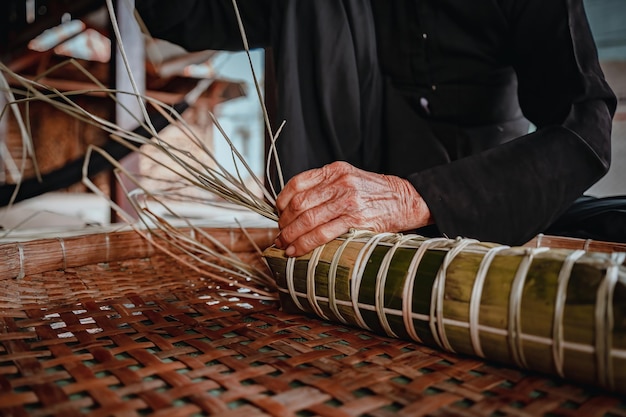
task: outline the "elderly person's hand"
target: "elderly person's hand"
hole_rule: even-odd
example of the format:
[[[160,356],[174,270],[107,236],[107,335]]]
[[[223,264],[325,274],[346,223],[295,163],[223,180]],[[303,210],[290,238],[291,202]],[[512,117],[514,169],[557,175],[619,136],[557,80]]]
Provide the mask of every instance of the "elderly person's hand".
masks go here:
[[[377,232],[399,232],[415,229],[432,223],[431,214],[426,204],[414,187],[406,180],[399,177],[378,174],[361,170],[345,162],[336,162],[320,168],[304,172],[292,178],[279,195],[276,203],[279,215],[280,234],[275,243],[279,248],[286,248],[286,256],[300,256],[329,241],[349,231],[350,228],[365,229]]]

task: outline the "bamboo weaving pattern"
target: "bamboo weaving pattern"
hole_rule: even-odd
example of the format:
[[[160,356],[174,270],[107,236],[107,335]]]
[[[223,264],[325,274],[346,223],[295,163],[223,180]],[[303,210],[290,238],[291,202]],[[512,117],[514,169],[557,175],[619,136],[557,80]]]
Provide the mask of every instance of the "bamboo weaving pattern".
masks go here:
[[[273,247],[266,250],[265,256],[277,280],[282,305],[285,310],[312,313],[322,318],[355,326],[393,337],[411,340],[451,352],[471,355],[606,388],[626,394],[626,302],[626,253],[607,254],[578,250],[514,247],[483,243],[468,239],[426,238],[413,235],[353,231],[299,258],[286,258],[282,251]]]
[[[23,276],[18,278],[18,269],[4,271],[0,277],[0,416],[55,416],[195,416],[248,417],[256,416],[391,417],[414,416],[447,417],[539,416],[554,417],[625,416],[626,404],[621,396],[506,367],[463,355],[457,355],[406,340],[394,339],[349,326],[278,310],[278,303],[242,296],[224,295],[217,282],[200,274],[186,262],[173,262],[171,255],[164,254],[135,232],[111,232],[68,237],[60,241],[55,238],[0,245],[7,263],[24,263]],[[262,261],[244,233],[235,229],[206,230],[250,265]],[[271,243],[276,230],[248,229],[256,245],[265,246]]]

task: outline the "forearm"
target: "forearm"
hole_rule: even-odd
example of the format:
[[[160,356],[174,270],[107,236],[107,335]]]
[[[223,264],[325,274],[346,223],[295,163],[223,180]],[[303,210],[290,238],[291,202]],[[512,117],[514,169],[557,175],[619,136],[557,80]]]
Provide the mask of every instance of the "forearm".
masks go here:
[[[409,179],[428,204],[440,230],[449,236],[458,235],[511,244],[521,244],[548,227],[577,198],[607,172],[610,162],[610,139],[612,118],[616,104],[615,97],[604,78],[599,64],[593,39],[586,20],[581,0],[551,3],[547,8],[545,2],[534,0],[522,2],[503,2],[507,7],[503,11],[515,25],[512,29],[512,60],[518,79],[518,97],[524,116],[539,127],[536,132],[473,156],[411,175]]]
[[[581,194],[606,173],[609,165],[611,106],[603,101],[595,101],[574,109],[563,125],[543,128],[533,133],[485,152],[444,165],[413,174],[408,178],[425,200],[441,232],[449,236],[463,236],[510,244],[522,244],[546,228]]]

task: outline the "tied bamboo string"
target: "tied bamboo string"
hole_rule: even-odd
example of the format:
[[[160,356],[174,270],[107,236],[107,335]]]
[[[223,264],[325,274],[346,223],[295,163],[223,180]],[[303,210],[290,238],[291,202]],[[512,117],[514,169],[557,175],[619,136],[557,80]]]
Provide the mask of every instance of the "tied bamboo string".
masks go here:
[[[596,299],[595,323],[596,331],[595,343],[597,370],[597,376],[600,383],[605,386],[613,390],[615,386],[614,370],[612,364],[612,333],[614,324],[613,301],[615,287],[619,278],[619,267],[626,259],[626,253],[614,253],[611,257],[612,264],[607,269],[605,278],[598,288]]]
[[[568,255],[561,268],[558,278],[558,285],[555,298],[555,306],[553,320],[553,336],[552,352],[555,369],[557,373],[560,377],[564,377],[564,336],[563,332],[564,312],[567,295],[567,290],[572,271],[575,264],[586,252],[585,250],[577,250]]]
[[[465,239],[459,238],[453,245],[444,258],[443,263],[438,272],[432,287],[431,300],[431,305],[429,321],[430,328],[437,344],[442,348],[451,352],[455,352],[448,340],[446,333],[443,312],[443,308],[445,292],[445,285],[448,268],[458,254],[460,254],[468,245],[479,242],[473,239]]]
[[[360,251],[355,261],[350,281],[351,287],[351,299],[353,310],[357,324],[360,327],[371,331],[372,330],[363,318],[359,306],[359,295],[364,272],[370,258],[378,243],[390,237],[397,236],[397,233],[389,233],[387,232],[374,235],[368,240]]]
[[[334,254],[329,267],[328,283],[329,303],[329,307],[333,313],[342,323],[346,324],[347,321],[340,312],[338,306],[336,295],[336,283],[338,266],[345,249],[354,239],[360,238],[368,235],[372,235],[372,232],[361,230],[351,229],[345,237],[344,242],[339,247]]]
[[[414,235],[406,235],[404,236],[400,236],[383,258],[382,262],[377,274],[375,288],[375,302],[376,312],[380,322],[384,330],[388,336],[395,337],[399,337],[391,328],[387,316],[385,306],[385,294],[386,282],[392,260],[398,248],[414,239]]]
[[[605,335],[609,327],[609,323],[607,323],[607,314],[609,310],[606,306],[610,293],[610,283],[615,275],[615,268],[608,268],[606,272],[605,278],[599,286],[596,296],[595,321],[595,349],[597,376],[600,383],[607,386],[612,385],[612,382],[607,380],[609,373],[609,358],[610,346]]]
[[[479,332],[480,328],[479,316],[483,289],[487,274],[492,262],[496,255],[504,250],[510,248],[507,246],[496,246],[488,251],[483,258],[479,266],[470,297],[469,314],[469,323],[470,339],[473,351],[478,356],[483,358],[485,357],[480,340],[480,336]]]
[[[315,283],[316,285],[315,275],[315,271],[319,262],[322,251],[325,249],[326,245],[323,245],[318,247],[314,250],[310,259],[307,266],[306,285],[307,283],[307,297],[309,304],[313,309],[316,314],[326,320],[328,320],[328,318],[319,305],[317,301]]]
[[[441,237],[429,239],[422,242],[414,255],[408,268],[402,293],[402,312],[403,322],[410,337],[418,343],[423,342],[418,335],[414,323],[414,314],[412,310],[414,296],[415,296],[414,288],[417,271],[422,260],[427,250],[445,245],[449,239]]]
[[[522,344],[523,340],[523,334],[521,326],[521,307],[524,287],[527,275],[535,255],[549,250],[549,248],[523,248],[524,256],[517,269],[512,285],[509,298],[508,321],[508,333],[507,337],[511,354],[512,354],[514,363],[519,367],[527,369],[527,365]]]
[[[300,302],[298,295],[295,289],[295,283],[294,273],[296,258],[290,256],[287,261],[286,270],[286,280],[288,292],[292,300],[299,310],[305,311],[305,309]]]

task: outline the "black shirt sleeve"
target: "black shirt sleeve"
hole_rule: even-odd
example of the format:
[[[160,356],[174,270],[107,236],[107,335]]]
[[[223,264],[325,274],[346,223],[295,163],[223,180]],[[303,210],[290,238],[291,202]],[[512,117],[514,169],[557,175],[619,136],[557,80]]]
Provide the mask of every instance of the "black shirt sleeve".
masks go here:
[[[510,244],[521,244],[547,228],[574,200],[607,172],[610,162],[610,139],[612,118],[616,105],[616,98],[605,81],[597,59],[597,52],[586,18],[581,0],[566,0],[547,3],[539,0],[504,2],[503,10],[511,24],[511,46],[513,65],[518,75],[520,104],[525,116],[538,127],[535,132],[475,155],[412,174],[408,178],[427,202],[441,232],[449,236],[463,236]]]

